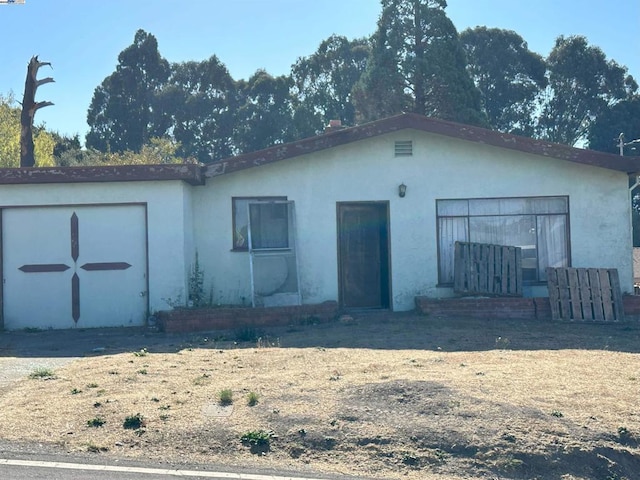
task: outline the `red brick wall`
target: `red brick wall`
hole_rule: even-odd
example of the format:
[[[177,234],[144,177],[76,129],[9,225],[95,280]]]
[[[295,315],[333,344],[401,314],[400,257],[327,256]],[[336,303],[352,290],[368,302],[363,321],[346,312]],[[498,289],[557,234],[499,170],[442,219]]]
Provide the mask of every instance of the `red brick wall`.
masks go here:
[[[233,329],[247,327],[280,326],[313,321],[318,322],[325,322],[335,319],[338,313],[337,302],[329,301],[321,304],[295,306],[260,308],[241,308],[231,307],[204,309],[177,309],[159,312],[157,316],[159,329],[168,333],[181,332]]]
[[[470,297],[462,298],[433,299],[425,297],[416,297],[416,308],[421,313],[437,317],[455,317],[535,320],[550,320],[552,316],[548,297],[523,298],[519,297],[475,298]],[[626,320],[631,321],[640,321],[640,296],[624,295],[623,304]]]

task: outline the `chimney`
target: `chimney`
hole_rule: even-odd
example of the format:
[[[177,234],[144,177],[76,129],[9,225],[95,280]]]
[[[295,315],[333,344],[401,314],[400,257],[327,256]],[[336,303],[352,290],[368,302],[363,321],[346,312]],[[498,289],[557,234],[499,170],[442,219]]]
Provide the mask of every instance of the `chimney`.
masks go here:
[[[329,121],[329,125],[325,127],[324,133],[329,133],[341,130],[346,127],[342,126],[341,120],[338,119],[334,119]]]

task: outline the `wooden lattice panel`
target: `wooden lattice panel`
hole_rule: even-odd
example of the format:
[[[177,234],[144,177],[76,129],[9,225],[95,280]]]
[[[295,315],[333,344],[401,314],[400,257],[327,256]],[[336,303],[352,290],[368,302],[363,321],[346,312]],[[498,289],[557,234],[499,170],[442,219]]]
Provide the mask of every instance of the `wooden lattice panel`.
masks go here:
[[[456,242],[454,256],[454,293],[468,295],[517,296],[522,296],[522,259],[521,248],[512,246],[493,245],[467,242]]]
[[[548,289],[553,320],[605,322],[615,322],[624,320],[624,313],[622,303],[622,297],[617,269],[577,268],[547,268]]]

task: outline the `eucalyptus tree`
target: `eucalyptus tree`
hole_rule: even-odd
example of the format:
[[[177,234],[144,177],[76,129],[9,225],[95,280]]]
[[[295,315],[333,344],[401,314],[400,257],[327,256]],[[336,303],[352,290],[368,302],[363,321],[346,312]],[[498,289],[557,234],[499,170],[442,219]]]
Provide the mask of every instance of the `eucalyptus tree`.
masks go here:
[[[535,119],[537,111],[537,100],[540,93],[547,85],[546,64],[542,56],[529,50],[527,43],[520,35],[513,31],[481,26],[464,31],[459,35],[467,56],[467,69],[482,96],[482,104],[491,128],[499,131],[530,136],[534,134]]]
[[[292,84],[291,76],[282,76],[274,77],[263,70],[258,70],[247,80],[240,80],[237,84],[238,94],[240,98],[240,104],[236,113],[234,143],[236,148],[243,153],[257,150],[296,139],[296,131],[293,120],[293,106],[290,91]]]
[[[321,42],[316,52],[306,57],[300,57],[292,67],[291,75],[293,84],[292,91],[295,108],[295,122],[298,136],[304,137],[320,133],[330,120],[340,120],[345,125],[355,125],[355,108],[352,101],[352,90],[365,70],[370,52],[370,40],[365,38],[350,40],[343,36],[334,35]]]
[[[102,151],[112,151],[117,152],[126,150],[139,151],[150,138],[159,136],[163,133],[155,115],[155,111],[159,93],[168,79],[170,72],[169,63],[159,54],[157,38],[141,29],[136,32],[133,44],[123,50],[119,55],[115,72],[104,79],[101,85],[96,88],[87,115],[87,122],[90,128],[86,138],[86,145]]]
[[[537,128],[537,136],[555,142],[573,145],[585,142],[592,126],[597,118],[617,103],[628,98],[639,90],[634,78],[627,74],[627,68],[607,59],[603,51],[598,47],[589,45],[586,38],[582,36],[573,36],[569,37],[559,36],[554,47],[546,60],[547,64],[549,84],[542,98],[541,111]]]
[[[177,152],[180,156],[194,158],[203,163],[207,163],[230,156],[234,153],[233,138],[238,97],[237,88],[225,65],[215,55],[201,62],[189,61],[172,65],[172,73],[159,96],[157,112],[158,121],[162,126],[162,132],[181,144]]]

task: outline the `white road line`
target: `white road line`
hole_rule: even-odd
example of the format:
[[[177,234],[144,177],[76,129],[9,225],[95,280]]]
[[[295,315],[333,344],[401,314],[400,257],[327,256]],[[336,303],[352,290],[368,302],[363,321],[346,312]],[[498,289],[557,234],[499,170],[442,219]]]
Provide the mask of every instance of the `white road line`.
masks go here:
[[[242,480],[322,480],[305,477],[298,477],[234,473],[185,470],[177,470],[153,468],[100,465],[69,463],[5,459],[0,459],[0,465],[35,467],[95,471],[104,471],[147,474],[174,476],[184,476],[199,477],[217,479]]]

